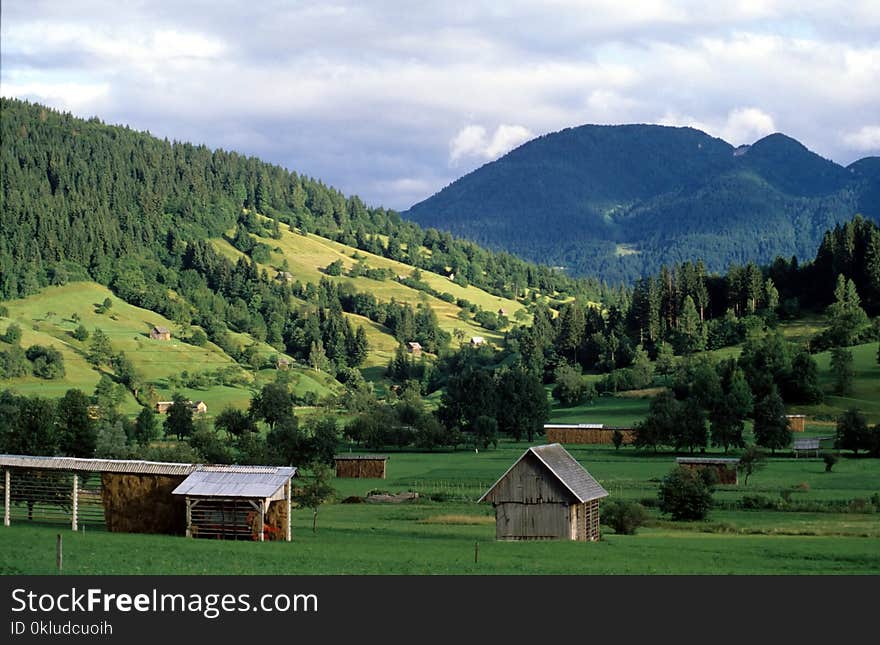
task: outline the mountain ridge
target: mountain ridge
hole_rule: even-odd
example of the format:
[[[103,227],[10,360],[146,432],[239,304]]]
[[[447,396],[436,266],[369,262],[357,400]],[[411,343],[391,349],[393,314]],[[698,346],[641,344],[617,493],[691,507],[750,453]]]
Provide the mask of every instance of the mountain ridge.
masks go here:
[[[574,275],[595,275],[609,281],[628,281],[656,271],[660,265],[684,259],[703,258],[709,270],[722,271],[733,261],[769,262],[777,255],[812,256],[824,230],[859,213],[875,219],[880,215],[880,166],[868,157],[844,167],[813,152],[798,141],[782,133],[773,133],[747,146],[737,147],[694,128],[639,124],[577,126],[541,136],[465,175],[401,214],[408,219],[465,237],[495,250],[507,250],[534,261],[565,267]],[[694,235],[694,229],[707,236],[707,225],[715,231],[703,240]],[[638,252],[620,255],[621,244]]]

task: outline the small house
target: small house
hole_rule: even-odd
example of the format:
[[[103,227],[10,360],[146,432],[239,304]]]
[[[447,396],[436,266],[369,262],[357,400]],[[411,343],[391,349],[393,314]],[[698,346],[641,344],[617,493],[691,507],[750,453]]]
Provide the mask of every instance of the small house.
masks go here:
[[[496,540],[527,540],[560,539],[583,541],[598,541],[600,536],[599,519],[599,499],[609,496],[607,492],[559,443],[529,448],[478,501],[492,503],[496,513]]]
[[[203,401],[200,400],[193,403],[191,401],[190,404],[194,414],[205,414],[207,411],[207,404]]]
[[[422,351],[422,346],[417,342],[409,342],[407,345],[408,352],[416,356],[421,355]]]
[[[150,332],[150,338],[154,340],[158,340],[167,341],[171,340],[171,333],[169,328],[162,326],[153,326]]]
[[[173,490],[172,494],[185,499],[186,513],[186,537],[264,541],[270,539],[290,541],[292,537],[291,526],[291,480],[298,470],[293,467],[238,466],[201,466],[196,469]]]
[[[479,346],[484,344],[485,343],[485,339],[481,336],[475,336],[470,339],[470,345],[473,346]]]
[[[713,458],[681,457],[676,459],[676,463],[682,467],[694,470],[711,470],[715,472],[719,484],[725,484],[738,485],[738,467],[740,460],[735,458]]]
[[[291,367],[292,363],[291,359],[285,356],[281,356],[279,355],[276,360],[276,369],[283,370],[287,370]]]
[[[167,413],[168,409],[173,405],[174,401],[160,401],[156,403],[156,413],[163,414]]]
[[[786,417],[790,431],[795,432],[805,432],[805,426],[806,420],[805,415],[801,414],[787,414]]]
[[[388,455],[365,454],[361,455],[351,454],[341,454],[334,457],[336,468],[336,478],[373,478],[386,479],[386,463],[389,459]]]
[[[279,271],[276,275],[276,280],[283,282],[293,282],[294,278],[293,274],[287,271]]]

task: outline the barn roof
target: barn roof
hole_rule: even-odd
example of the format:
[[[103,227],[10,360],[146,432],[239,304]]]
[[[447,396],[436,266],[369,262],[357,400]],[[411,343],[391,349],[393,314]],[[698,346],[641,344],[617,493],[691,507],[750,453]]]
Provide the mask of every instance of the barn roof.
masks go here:
[[[530,447],[523,454],[492,486],[477,502],[481,502],[489,495],[517,464],[529,455],[534,455],[557,479],[581,503],[605,497],[609,494],[559,443]]]
[[[380,460],[385,461],[389,459],[389,455],[369,454],[340,454],[334,456],[334,460],[340,461],[351,460]]]
[[[735,458],[715,458],[693,457],[677,457],[675,462],[682,464],[701,464],[724,465],[734,465],[739,463],[741,459]]]
[[[817,438],[804,438],[794,439],[793,446],[793,450],[817,450],[820,446],[820,442],[823,438],[819,437]]]
[[[183,463],[134,460],[92,459],[65,457],[56,457],[17,455],[0,455],[0,467],[11,467],[52,470],[88,472],[110,472],[130,474],[183,475],[188,475],[198,468],[198,465]]]
[[[155,325],[153,328],[153,330],[158,333],[170,333],[170,329],[168,327]]]
[[[571,424],[549,423],[543,425],[544,429],[606,429],[606,427],[601,423],[585,423]]]
[[[203,466],[194,471],[171,492],[176,495],[218,497],[271,498],[296,474],[297,468],[291,467],[234,466]]]

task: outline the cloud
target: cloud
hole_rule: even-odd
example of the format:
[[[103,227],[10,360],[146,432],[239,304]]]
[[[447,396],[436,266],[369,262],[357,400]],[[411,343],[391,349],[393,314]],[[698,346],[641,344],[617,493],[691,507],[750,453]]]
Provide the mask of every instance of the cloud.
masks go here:
[[[449,162],[453,165],[460,160],[466,158],[482,159],[487,161],[496,159],[512,149],[534,137],[533,133],[526,127],[519,125],[500,124],[496,129],[493,135],[489,137],[485,128],[479,125],[470,125],[461,129],[449,143]]]
[[[552,0],[548,2],[473,0],[419,5],[393,0],[373,3],[335,2],[260,3],[154,0],[149,3],[123,3],[101,0],[61,3],[48,0],[7,0],[0,23],[0,91],[113,123],[123,123],[164,137],[236,149],[317,178],[373,204],[403,209],[459,176],[538,135],[585,123],[660,123],[698,127],[733,144],[748,143],[778,129],[824,156],[848,165],[862,152],[876,150],[876,114],[880,114],[880,6],[875,0],[830,3],[819,0],[745,0],[707,8],[698,0],[646,0],[636,11],[614,0]]]
[[[862,127],[857,131],[844,134],[842,138],[845,145],[852,149],[860,151],[880,151],[880,125],[868,125]]]

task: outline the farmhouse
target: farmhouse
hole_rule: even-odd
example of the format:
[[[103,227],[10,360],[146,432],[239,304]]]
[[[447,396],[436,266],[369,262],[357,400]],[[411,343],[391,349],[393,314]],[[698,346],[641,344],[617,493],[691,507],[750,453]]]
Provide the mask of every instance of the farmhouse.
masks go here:
[[[173,405],[174,401],[158,401],[156,404],[156,413],[163,414],[167,413],[168,409]]]
[[[264,541],[268,539],[291,541],[292,536],[290,520],[291,494],[291,478],[297,474],[295,467],[236,466],[199,466],[173,490],[172,494],[185,499],[186,537]]]
[[[162,326],[153,326],[150,332],[150,338],[154,340],[160,340],[167,341],[171,340],[171,333],[169,328]]]
[[[554,443],[583,444],[612,444],[614,440],[614,432],[620,432],[622,439],[622,443],[627,445],[633,443],[635,439],[635,429],[631,427],[607,426],[600,423],[580,423],[578,424],[545,424],[544,429],[547,441]]]
[[[417,342],[407,342],[407,348],[408,352],[416,356],[421,355],[422,351],[422,346]]]
[[[191,406],[194,414],[205,414],[207,411],[207,404],[203,401],[199,400],[194,403],[191,402]]]
[[[481,336],[475,336],[470,339],[470,344],[473,346],[479,346],[484,344],[485,343],[485,339]]]
[[[192,401],[186,401],[192,410],[193,414],[203,414],[207,412],[207,404],[202,400],[194,402]],[[160,414],[164,414],[168,412],[169,408],[173,405],[174,401],[158,401],[156,404],[156,412]]]
[[[334,456],[336,471],[336,478],[386,478],[386,463],[390,457],[386,455],[364,454],[365,455],[343,454]]]
[[[788,421],[789,429],[793,432],[805,432],[805,422],[806,420],[805,415],[799,414],[787,414],[786,418]]]
[[[276,280],[284,282],[293,282],[294,278],[293,274],[287,271],[279,271],[276,275]]]
[[[715,471],[719,484],[727,484],[738,485],[738,467],[740,460],[735,458],[703,458],[681,457],[676,459],[676,462],[679,466],[694,470],[710,470]]]
[[[596,541],[600,538],[599,519],[599,500],[609,494],[558,442],[529,448],[478,501],[492,502],[496,513],[496,540],[513,540],[568,539],[582,541]]]

